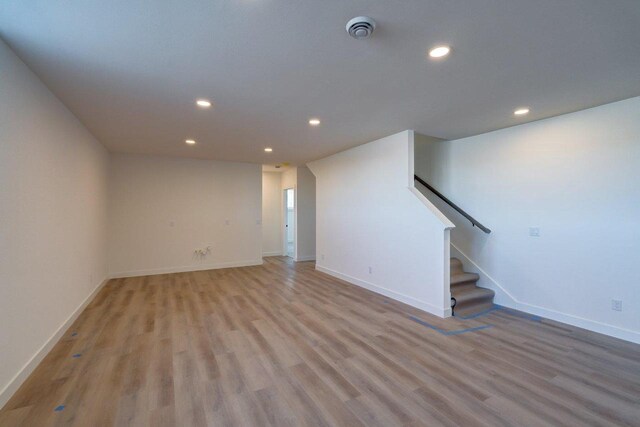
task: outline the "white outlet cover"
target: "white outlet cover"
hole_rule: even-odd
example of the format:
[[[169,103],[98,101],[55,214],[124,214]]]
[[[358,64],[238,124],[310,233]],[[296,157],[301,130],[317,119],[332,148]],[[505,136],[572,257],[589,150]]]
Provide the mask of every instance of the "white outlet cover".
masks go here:
[[[529,236],[532,237],[540,237],[540,228],[538,227],[530,227],[529,230]]]

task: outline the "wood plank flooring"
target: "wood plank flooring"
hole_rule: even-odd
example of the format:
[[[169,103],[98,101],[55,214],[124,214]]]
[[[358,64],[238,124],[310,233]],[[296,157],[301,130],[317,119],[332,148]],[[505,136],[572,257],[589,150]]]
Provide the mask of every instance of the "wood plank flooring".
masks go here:
[[[57,345],[0,412],[0,426],[382,426],[558,426],[603,425],[640,426],[640,346],[502,308],[473,319],[441,319],[315,271],[313,263],[293,263],[284,257],[267,258],[261,266],[110,280]]]

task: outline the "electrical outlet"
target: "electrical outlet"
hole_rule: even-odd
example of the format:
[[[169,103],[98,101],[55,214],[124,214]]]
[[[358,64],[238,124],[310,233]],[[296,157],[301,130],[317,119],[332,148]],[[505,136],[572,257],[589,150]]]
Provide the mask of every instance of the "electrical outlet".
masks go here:
[[[622,311],[622,301],[620,300],[612,300],[612,307],[611,307],[613,311]]]
[[[529,230],[529,236],[532,237],[540,237],[540,228],[536,227],[530,227]]]
[[[372,275],[372,268],[370,265],[368,269],[370,275],[371,273]]]

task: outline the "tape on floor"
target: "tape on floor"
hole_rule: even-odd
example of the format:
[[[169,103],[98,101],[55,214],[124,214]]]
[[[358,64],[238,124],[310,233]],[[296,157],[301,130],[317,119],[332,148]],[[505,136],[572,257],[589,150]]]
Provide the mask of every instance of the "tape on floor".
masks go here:
[[[472,328],[462,329],[463,330],[446,331],[434,326],[423,320],[413,316],[408,316],[411,320],[436,331],[443,335],[447,336],[463,334],[464,333],[473,332],[485,329],[491,328],[493,325],[485,325]]]

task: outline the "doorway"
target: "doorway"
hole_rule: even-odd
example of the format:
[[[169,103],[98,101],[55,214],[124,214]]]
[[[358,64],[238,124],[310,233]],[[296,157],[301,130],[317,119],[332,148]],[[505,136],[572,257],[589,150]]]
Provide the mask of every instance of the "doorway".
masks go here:
[[[295,192],[294,188],[284,189],[284,205],[285,213],[284,218],[285,222],[284,233],[284,251],[287,257],[295,258]]]

